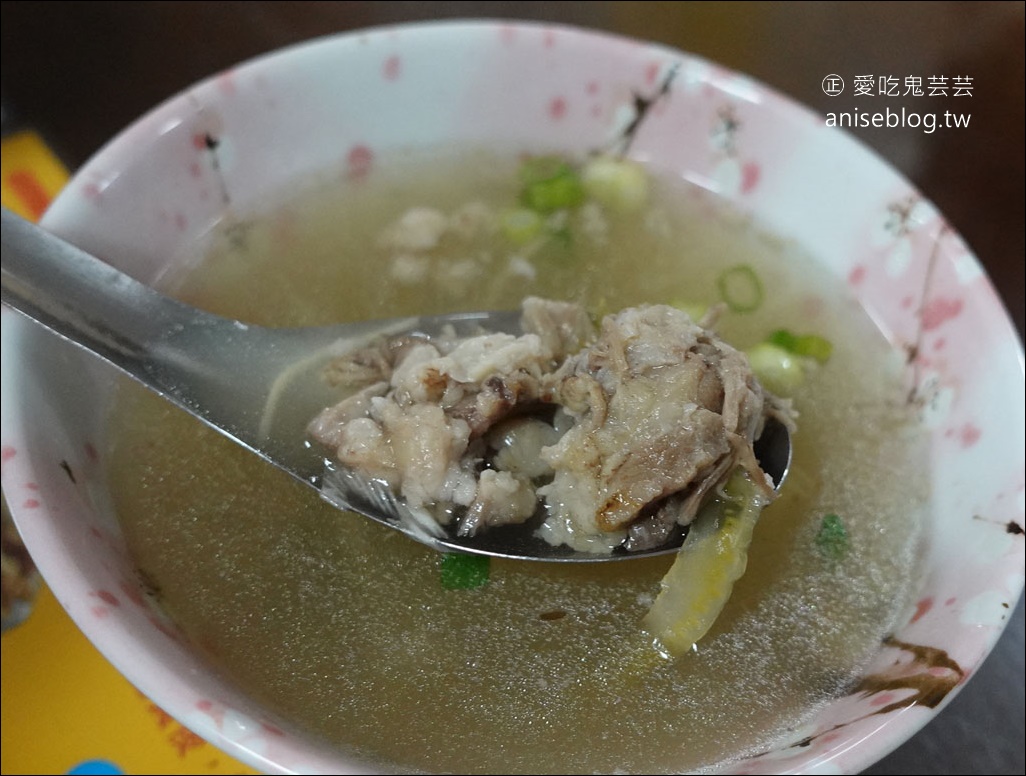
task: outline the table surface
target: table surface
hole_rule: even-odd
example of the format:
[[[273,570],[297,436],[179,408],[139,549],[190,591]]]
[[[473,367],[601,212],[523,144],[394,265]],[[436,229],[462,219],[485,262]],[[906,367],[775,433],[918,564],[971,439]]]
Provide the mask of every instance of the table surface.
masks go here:
[[[664,3],[634,2],[386,2],[51,3],[3,2],[0,29],[3,109],[39,128],[69,167],[78,167],[108,139],[149,108],[197,80],[254,55],[316,36],[357,28],[418,19],[499,17],[576,24],[667,43],[747,73],[821,112],[853,109],[853,98],[826,96],[821,85],[828,74],[904,78],[940,74],[972,77],[972,99],[931,103],[929,109],[971,111],[970,126],[929,133],[909,128],[860,128],[853,132],[909,177],[946,215],[977,253],[1008,309],[1022,339],[1024,326],[1024,4],[1020,2],[880,3]],[[1009,626],[990,658],[944,712],[918,735],[869,770],[868,774],[1024,774],[1024,608],[1021,599]],[[924,109],[911,97],[890,97],[889,108]]]

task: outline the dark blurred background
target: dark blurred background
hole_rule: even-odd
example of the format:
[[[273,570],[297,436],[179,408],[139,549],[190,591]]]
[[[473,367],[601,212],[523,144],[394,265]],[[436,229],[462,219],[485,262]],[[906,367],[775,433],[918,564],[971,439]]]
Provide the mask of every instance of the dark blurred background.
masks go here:
[[[985,266],[1023,338],[1026,247],[1024,224],[1024,2],[633,2],[3,2],[0,28],[4,124],[23,122],[40,130],[69,167],[75,169],[112,136],[145,111],[195,81],[252,56],[308,38],[361,27],[420,19],[495,17],[542,20],[597,28],[666,43],[747,73],[823,113],[870,106],[852,95],[851,80],[855,75],[894,76],[903,84],[906,76],[970,76],[972,96],[875,97],[872,109],[971,113],[970,126],[927,133],[913,128],[857,129],[856,134],[910,178],[962,234]],[[920,734],[868,772],[872,774],[1024,774],[1024,614],[1021,600],[1011,625],[992,656],[950,707]],[[829,98],[820,87],[826,74],[840,74],[850,85],[843,95]]]

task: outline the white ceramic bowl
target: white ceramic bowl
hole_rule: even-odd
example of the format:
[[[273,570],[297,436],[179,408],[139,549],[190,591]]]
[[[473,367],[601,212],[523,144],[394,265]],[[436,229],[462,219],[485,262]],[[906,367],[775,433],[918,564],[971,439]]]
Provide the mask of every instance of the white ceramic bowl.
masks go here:
[[[914,609],[868,670],[872,675],[931,673],[936,694],[910,703],[910,691],[861,691],[832,702],[787,746],[731,767],[739,773],[857,772],[890,751],[927,722],[975,670],[994,644],[1023,586],[1023,541],[1006,527],[1024,522],[1024,356],[1011,324],[975,258],[938,212],[891,168],[846,134],[826,128],[821,118],[741,75],[667,48],[575,29],[496,23],[444,23],[384,28],[319,40],[256,60],[207,80],[154,110],[116,138],[81,170],[45,216],[45,226],[146,280],[156,279],[181,245],[203,233],[224,214],[223,184],[235,213],[245,213],[267,195],[324,172],[372,166],[375,157],[397,147],[456,143],[580,152],[602,145],[630,120],[633,93],[650,94],[670,67],[679,66],[671,97],[653,109],[632,147],[631,154],[727,197],[780,235],[793,238],[849,285],[897,349],[916,347],[909,375],[934,441],[927,572]],[[271,771],[361,772],[361,763],[266,723],[262,709],[212,673],[175,628],[144,603],[105,493],[101,455],[106,405],[114,379],[109,370],[7,310],[3,311],[2,482],[26,542],[58,600],[107,658],[157,704],[207,740],[255,767]]]

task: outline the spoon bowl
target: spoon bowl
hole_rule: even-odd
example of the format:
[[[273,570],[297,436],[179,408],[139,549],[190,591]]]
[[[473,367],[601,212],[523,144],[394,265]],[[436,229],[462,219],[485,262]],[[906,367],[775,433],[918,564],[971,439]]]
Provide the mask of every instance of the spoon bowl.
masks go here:
[[[482,331],[520,333],[519,311],[475,312],[369,321],[308,328],[266,328],[216,316],[163,295],[60,238],[4,209],[2,216],[2,302],[104,360],[247,449],[314,489],[327,501],[342,510],[358,512],[441,551],[454,551],[523,560],[599,562],[664,554],[678,550],[687,532],[678,530],[669,541],[655,547],[628,551],[619,546],[610,554],[597,554],[549,543],[536,535],[534,522],[500,527],[476,536],[459,536],[453,531],[443,531],[431,517],[410,509],[385,483],[325,460],[305,439],[306,422],[332,401],[317,376],[328,361],[377,337],[405,334],[436,335],[446,330],[465,337]],[[757,456],[778,489],[787,475],[791,455],[790,434],[784,425],[771,419],[755,447]]]

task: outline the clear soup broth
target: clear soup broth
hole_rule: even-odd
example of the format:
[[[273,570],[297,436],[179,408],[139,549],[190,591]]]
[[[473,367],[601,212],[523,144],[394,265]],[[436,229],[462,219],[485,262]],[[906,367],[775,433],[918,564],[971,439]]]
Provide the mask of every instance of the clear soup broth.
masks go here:
[[[710,304],[721,298],[717,280],[729,267],[750,266],[762,283],[762,300],[755,311],[725,313],[716,329],[736,347],[751,347],[777,328],[822,335],[835,346],[829,362],[810,371],[792,396],[800,415],[790,479],[757,525],[747,569],[718,621],[693,652],[674,660],[659,658],[640,624],[673,557],[588,566],[491,561],[488,583],[474,589],[446,589],[441,583],[441,555],[361,517],[338,512],[300,485],[147,392],[125,384],[111,424],[111,492],[141,575],[158,602],[219,668],[292,728],[309,732],[383,770],[470,772],[650,772],[703,770],[764,749],[799,728],[819,706],[848,688],[908,604],[918,573],[926,448],[905,406],[899,359],[843,285],[789,242],[768,234],[709,194],[680,181],[655,177],[648,206],[628,213],[578,211],[566,222],[549,224],[542,244],[516,245],[487,225],[467,239],[449,232],[427,251],[383,246],[381,234],[411,207],[431,206],[458,224],[464,213],[500,213],[517,199],[517,160],[466,154],[395,158],[363,180],[338,181],[301,192],[250,220],[222,225],[182,263],[190,269],[169,281],[169,289],[193,304],[240,320],[267,325],[311,325],[405,314],[516,307],[529,294],[580,301],[596,314],[642,303]],[[826,513],[840,516],[848,533],[848,550],[841,559],[825,556],[816,539]]]

